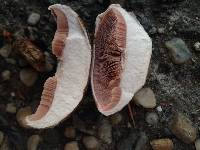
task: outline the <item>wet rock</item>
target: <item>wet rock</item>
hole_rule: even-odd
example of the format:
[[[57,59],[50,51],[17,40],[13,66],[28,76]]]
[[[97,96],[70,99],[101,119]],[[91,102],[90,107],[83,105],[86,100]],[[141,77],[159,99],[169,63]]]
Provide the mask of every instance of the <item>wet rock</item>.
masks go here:
[[[20,78],[21,82],[27,86],[28,87],[33,86],[35,83],[38,77],[38,74],[35,70],[31,69],[22,69],[20,72]]]
[[[78,143],[76,141],[72,141],[72,142],[67,143],[64,148],[64,150],[79,150]]]
[[[32,114],[32,112],[31,107],[23,107],[25,108],[20,108],[18,112],[17,113],[16,118],[18,123],[21,127],[28,128],[27,123],[26,125],[25,117]]]
[[[97,139],[93,136],[88,136],[83,138],[83,143],[87,150],[98,150],[99,148],[99,143]]]
[[[45,57],[42,51],[43,50],[41,50],[34,44],[29,40],[25,39],[19,39],[14,42],[13,47],[29,64],[38,71],[42,72],[45,71],[46,64],[45,63]]]
[[[137,138],[138,140],[139,133],[136,131],[133,130],[129,132],[128,136],[123,138],[118,142],[117,146],[117,150],[132,150],[133,147],[136,142]]]
[[[38,135],[33,135],[28,138],[27,146],[27,150],[37,150],[37,148],[39,144],[41,141],[41,137]]]
[[[197,136],[197,129],[194,127],[193,126],[191,121],[185,116],[181,113],[179,113],[175,114],[175,115],[171,121],[169,125],[169,127],[173,134],[177,136],[179,139],[188,144],[189,144],[195,141],[195,140]]]
[[[4,139],[4,133],[0,131],[0,148],[2,144]]]
[[[142,89],[138,91],[135,95],[133,99],[134,99],[134,102],[138,105],[140,105],[144,107],[145,108],[154,108],[156,105],[156,100],[155,96],[153,92],[150,88],[142,88]]]
[[[66,127],[64,133],[65,137],[70,138],[75,138],[76,136],[76,131],[74,127]]]
[[[137,142],[134,150],[148,150],[149,144],[149,142],[148,144],[149,140],[147,136],[144,132],[141,132],[140,135],[139,140]]]
[[[194,49],[197,51],[200,51],[200,42],[196,42],[194,45]]]
[[[182,64],[186,62],[190,59],[192,55],[190,51],[183,40],[179,38],[173,38],[172,40],[165,42],[165,46],[169,49],[170,54],[172,58],[172,61],[176,64]]]
[[[112,128],[108,120],[104,119],[102,119],[100,123],[100,126],[98,130],[98,135],[100,139],[104,142],[108,144],[111,144],[112,142]]]
[[[6,112],[13,114],[15,114],[17,109],[14,103],[8,103],[6,107]]]
[[[121,114],[119,113],[115,113],[115,114],[110,116],[110,120],[113,126],[114,125],[118,125],[122,120],[123,119]]]
[[[156,125],[157,124],[159,119],[157,114],[153,112],[149,112],[151,113],[147,113],[145,119],[146,122],[150,125]]]
[[[0,55],[5,58],[6,58],[10,55],[11,51],[11,45],[6,45],[0,49]]]
[[[27,23],[30,25],[35,25],[39,22],[40,18],[40,14],[36,13],[34,13],[34,12],[30,14],[27,20]]]
[[[171,139],[154,139],[156,140],[152,140],[150,143],[151,145],[153,150],[172,150],[174,146],[173,147],[173,143]]]
[[[3,80],[9,80],[11,75],[11,72],[8,70],[4,70],[6,71],[3,71],[1,75]]]
[[[197,139],[195,142],[195,146],[196,150],[200,150],[200,139]]]

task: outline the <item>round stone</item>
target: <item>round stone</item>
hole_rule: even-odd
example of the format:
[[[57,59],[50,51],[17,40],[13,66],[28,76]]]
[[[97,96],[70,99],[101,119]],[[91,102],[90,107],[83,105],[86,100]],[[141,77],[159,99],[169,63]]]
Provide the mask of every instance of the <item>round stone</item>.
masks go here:
[[[99,143],[97,139],[93,136],[88,136],[83,138],[83,143],[87,150],[97,150],[99,146]]]
[[[72,142],[67,143],[64,148],[64,150],[79,150],[78,143],[76,141],[72,141]]]

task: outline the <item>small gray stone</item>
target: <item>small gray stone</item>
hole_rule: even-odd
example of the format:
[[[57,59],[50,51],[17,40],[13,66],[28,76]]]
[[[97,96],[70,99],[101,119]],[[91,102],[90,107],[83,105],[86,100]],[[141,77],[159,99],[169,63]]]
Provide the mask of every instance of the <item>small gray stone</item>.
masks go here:
[[[23,83],[28,87],[33,86],[36,81],[38,77],[38,74],[35,70],[31,69],[22,69],[20,72],[20,79],[22,83]]]
[[[155,96],[153,92],[150,88],[142,88],[142,89],[138,91],[135,95],[133,99],[134,99],[134,102],[138,105],[140,105],[144,107],[145,108],[154,108],[156,105],[156,100]]]
[[[4,70],[6,71],[3,71],[1,75],[4,81],[5,80],[9,80],[10,79],[11,73],[9,70]]]
[[[146,115],[146,119],[145,117],[146,122],[150,125],[156,125],[157,124],[159,119],[157,114],[153,112],[148,113]]]
[[[33,135],[28,138],[27,146],[27,150],[37,150],[37,148],[39,144],[41,141],[41,137],[38,135]]]
[[[111,144],[112,142],[112,128],[108,120],[104,119],[102,119],[100,123],[100,126],[98,130],[98,135],[100,139],[104,142],[108,144]]]
[[[162,28],[158,28],[158,33],[162,34],[165,33],[165,28],[161,27]]]
[[[83,143],[85,146],[87,150],[98,150],[99,148],[99,143],[97,139],[93,136],[88,136],[83,138]]]
[[[139,139],[136,144],[135,149],[136,150],[147,150],[149,146],[148,141],[149,143],[149,140],[147,136],[144,132],[141,132],[140,135]]]
[[[196,150],[200,150],[200,139],[197,139],[195,142],[195,146]]]
[[[172,61],[176,64],[182,64],[186,62],[190,59],[191,59],[192,54],[191,53],[190,51],[183,40],[179,38],[173,38],[172,40],[165,42],[165,46],[169,49],[170,54],[172,58]]]
[[[185,116],[181,113],[177,113],[177,115],[176,113],[170,122],[169,127],[173,134],[177,136],[179,139],[188,144],[189,144],[195,141],[195,140],[197,136],[197,129],[193,126],[191,121]]]
[[[118,125],[122,120],[122,115],[119,113],[115,113],[115,114],[110,116],[110,120],[113,126],[114,125]]]
[[[194,49],[197,51],[200,51],[200,42],[196,42],[194,45]]]
[[[5,58],[6,58],[10,55],[11,51],[11,45],[7,45],[3,46],[0,50],[0,55]]]
[[[79,150],[78,143],[75,141],[71,141],[73,142],[70,142],[66,144],[65,145],[64,150]]]
[[[40,14],[36,13],[35,14],[34,12],[30,14],[27,21],[29,25],[35,25],[39,22],[40,18]]]
[[[4,139],[4,133],[0,131],[0,148],[2,144]]]
[[[149,33],[153,35],[153,33],[154,35],[157,31],[156,27],[152,27],[149,31]]]
[[[17,110],[17,109],[14,103],[8,103],[6,107],[6,112],[13,114],[15,114]]]
[[[65,137],[70,138],[75,138],[76,134],[76,131],[74,127],[66,127],[64,133]]]

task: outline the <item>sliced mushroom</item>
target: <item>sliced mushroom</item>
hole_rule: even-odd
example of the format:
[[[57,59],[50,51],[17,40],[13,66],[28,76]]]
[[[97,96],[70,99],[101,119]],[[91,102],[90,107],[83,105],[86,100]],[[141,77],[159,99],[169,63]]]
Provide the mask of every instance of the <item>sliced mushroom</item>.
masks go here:
[[[96,20],[95,38],[93,58],[92,64],[91,75],[91,81],[94,98],[98,108],[100,112],[107,116],[119,111],[126,105],[127,105],[137,91],[143,86],[145,82],[151,55],[152,51],[152,42],[150,38],[138,21],[134,15],[131,15],[117,4],[112,4],[106,11],[98,16]]]
[[[55,17],[57,21],[57,30],[55,34],[54,39],[52,43],[52,50],[54,54],[58,57],[59,61],[58,67],[54,77],[50,77],[45,83],[43,92],[41,98],[40,104],[35,113],[30,116],[26,118],[27,125],[36,128],[46,128],[51,127],[56,125],[69,115],[77,106],[83,97],[84,91],[87,85],[89,74],[91,59],[91,49],[90,45],[85,29],[78,16],[70,7],[64,5],[56,4],[49,7]]]

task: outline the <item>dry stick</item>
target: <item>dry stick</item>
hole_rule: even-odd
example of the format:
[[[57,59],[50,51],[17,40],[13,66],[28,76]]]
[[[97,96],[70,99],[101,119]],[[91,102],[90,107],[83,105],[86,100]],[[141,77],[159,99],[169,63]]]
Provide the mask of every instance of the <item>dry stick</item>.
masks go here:
[[[129,114],[131,118],[133,125],[135,128],[135,123],[133,114],[130,103],[128,105]]]

